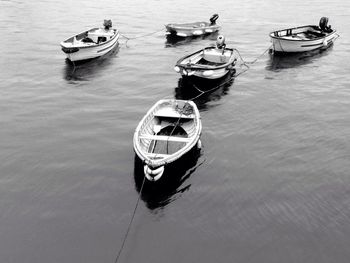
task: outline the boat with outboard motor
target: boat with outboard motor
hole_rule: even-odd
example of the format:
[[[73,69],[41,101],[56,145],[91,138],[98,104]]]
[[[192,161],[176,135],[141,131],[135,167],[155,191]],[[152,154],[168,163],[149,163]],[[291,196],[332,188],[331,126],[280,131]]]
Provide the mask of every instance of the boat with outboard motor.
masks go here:
[[[196,105],[193,101],[186,100],[164,99],[157,102],[145,115],[136,128],[133,139],[134,151],[144,164],[144,174],[149,181],[157,181],[162,177],[166,165],[174,162],[183,156],[195,147],[201,148],[200,138],[202,127],[199,111]]]
[[[219,35],[217,39],[216,46],[207,47],[189,55],[187,55],[178,60],[174,68],[175,71],[179,73],[184,77],[197,77],[207,79],[217,79],[222,77],[226,75],[230,70],[234,69],[235,64],[237,60],[237,55],[234,48],[227,48],[225,42],[225,36]]]
[[[71,37],[61,42],[62,51],[66,54],[68,59],[73,62],[78,61],[86,60],[99,57],[107,53],[113,49],[118,44],[119,34],[118,29],[112,29],[112,20],[104,20],[103,28],[93,28]]]
[[[328,17],[322,17],[319,22],[319,26],[315,25],[309,25],[291,28],[275,31],[270,33],[270,36],[272,44],[272,48],[274,52],[302,52],[309,51],[321,48],[326,48],[330,46],[335,40],[339,36],[336,32],[336,30],[332,29],[330,25],[328,26]]]
[[[219,31],[221,27],[216,24],[216,20],[219,18],[218,14],[214,14],[209,20],[211,22],[204,22],[182,23],[177,23],[169,24],[165,25],[166,29],[166,34],[179,36],[180,37],[184,37],[197,36],[207,34],[211,34],[211,33]]]

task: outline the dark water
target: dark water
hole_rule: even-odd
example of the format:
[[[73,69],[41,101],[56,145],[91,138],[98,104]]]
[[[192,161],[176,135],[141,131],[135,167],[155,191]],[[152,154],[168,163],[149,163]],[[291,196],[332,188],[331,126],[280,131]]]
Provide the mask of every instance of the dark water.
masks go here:
[[[348,262],[350,237],[350,74],[349,2],[344,1],[256,1],[151,1],[136,0],[126,1],[9,1],[0,0],[1,58],[0,65],[0,261],[8,263],[27,262],[113,262],[120,247],[140,190],[140,179],[132,145],[133,132],[143,115],[158,99],[189,96],[173,67],[180,57],[212,43],[216,36],[176,42],[167,40],[162,32],[129,41],[120,40],[120,46],[107,57],[74,67],[66,63],[58,43],[70,35],[102,23],[103,19],[110,18],[123,34],[133,37],[161,30],[165,23],[206,20],[214,13],[219,13],[219,20],[228,45],[237,48],[246,61],[252,61],[269,47],[269,31],[290,26],[317,24],[321,16],[328,16],[331,25],[342,35],[328,51],[285,57],[275,57],[265,54],[246,72],[212,93],[198,99],[203,125],[203,149],[181,167],[174,177],[156,187],[147,185],[119,262]]]

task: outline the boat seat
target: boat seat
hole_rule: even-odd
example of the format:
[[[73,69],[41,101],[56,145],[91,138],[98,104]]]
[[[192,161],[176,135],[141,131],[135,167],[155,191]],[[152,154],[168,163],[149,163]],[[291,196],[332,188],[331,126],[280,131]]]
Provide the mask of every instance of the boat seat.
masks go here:
[[[212,49],[210,50],[205,50],[203,56],[204,59],[210,62],[219,63],[226,63],[230,60],[232,53],[230,50],[225,51],[223,55],[222,52],[222,50],[216,49]]]
[[[154,140],[165,141],[180,142],[184,142],[186,143],[191,141],[193,139],[186,137],[177,137],[173,136],[159,135],[150,135],[146,134],[148,135],[140,135],[139,139],[147,139]]]
[[[170,108],[163,108],[154,113],[154,116],[159,117],[177,118],[186,119],[194,119],[195,117],[195,115],[194,114],[184,115],[186,114],[181,114],[177,111],[174,110]]]

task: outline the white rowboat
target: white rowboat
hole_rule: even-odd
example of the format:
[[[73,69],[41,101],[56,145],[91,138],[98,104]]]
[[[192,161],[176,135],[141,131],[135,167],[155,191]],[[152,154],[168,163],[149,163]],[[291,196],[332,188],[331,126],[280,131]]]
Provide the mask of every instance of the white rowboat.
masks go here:
[[[220,35],[217,41],[216,47],[207,47],[196,52],[192,54],[186,56],[178,60],[174,68],[174,70],[180,74],[185,77],[189,77],[193,76],[206,79],[217,79],[223,77],[232,69],[233,69],[237,60],[235,50],[231,48],[226,48],[226,45],[224,44],[225,38]]]
[[[66,53],[68,59],[73,62],[78,61],[86,60],[96,58],[104,55],[112,50],[118,44],[119,32],[117,29],[112,29],[110,20],[105,20],[104,28],[93,28],[71,37],[65,40],[60,43],[63,52]]]
[[[331,29],[331,27],[327,26],[328,18],[322,17],[320,21],[319,26],[313,25],[309,25],[286,29],[275,31],[270,33],[270,36],[274,52],[302,52],[309,51],[321,48],[326,48],[330,46],[335,40],[338,36],[335,30]]]
[[[158,181],[162,176],[166,165],[176,161],[195,147],[200,147],[200,137],[202,128],[199,111],[195,103],[191,101],[170,99],[165,99],[157,102],[147,113],[139,123],[135,131],[133,141],[135,153],[144,162],[144,173],[147,179],[151,181]]]

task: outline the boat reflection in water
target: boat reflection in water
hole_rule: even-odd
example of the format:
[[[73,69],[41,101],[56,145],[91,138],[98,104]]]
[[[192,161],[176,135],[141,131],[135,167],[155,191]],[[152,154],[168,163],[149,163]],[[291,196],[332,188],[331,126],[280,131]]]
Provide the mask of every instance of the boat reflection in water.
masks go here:
[[[197,36],[192,36],[184,38],[185,37],[181,37],[174,35],[167,35],[166,38],[165,47],[174,47],[190,43],[194,41],[200,41],[206,39],[215,41],[216,40],[218,36],[218,32],[214,32],[214,33]]]
[[[333,49],[333,45],[327,49],[319,49],[305,52],[295,53],[271,53],[269,54],[270,58],[268,62],[267,63],[266,69],[272,71],[280,71],[284,69],[292,68],[301,66],[313,63],[316,60],[328,54]]]
[[[118,43],[111,51],[100,57],[87,60],[72,62],[68,59],[65,60],[64,77],[67,81],[83,81],[88,80],[102,70],[108,66],[113,62],[112,58],[118,53],[119,49]]]
[[[139,193],[144,181],[144,185],[141,194],[141,199],[145,202],[147,207],[151,210],[155,210],[166,206],[170,203],[175,200],[184,192],[190,188],[191,184],[186,182],[199,165],[197,163],[201,154],[199,148],[195,147],[192,150],[173,163],[167,165],[167,169],[162,177],[158,180],[154,182],[151,182],[145,178],[144,171],[144,165],[135,153],[134,171],[135,188]]]
[[[233,84],[236,73],[235,69],[233,69],[223,77],[219,79],[212,79],[191,78],[183,77],[178,80],[178,87],[175,88],[175,95],[176,99],[194,100],[200,110],[207,108],[206,103],[210,101],[217,101],[223,96],[227,94],[230,87]]]

